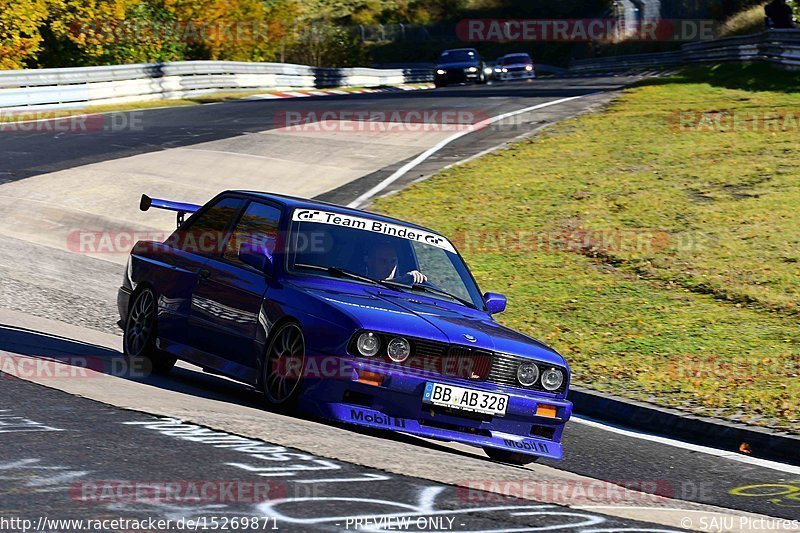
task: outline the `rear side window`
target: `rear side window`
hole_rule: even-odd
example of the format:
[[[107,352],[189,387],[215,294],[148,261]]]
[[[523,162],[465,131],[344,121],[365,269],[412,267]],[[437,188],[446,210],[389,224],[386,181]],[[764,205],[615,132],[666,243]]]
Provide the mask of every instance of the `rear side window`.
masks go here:
[[[188,221],[187,225],[176,232],[171,239],[171,244],[187,252],[208,256],[217,256],[221,253],[226,234],[232,223],[234,218],[242,207],[244,200],[240,198],[223,198],[201,213]]]
[[[272,256],[274,252],[278,233],[281,211],[276,207],[252,201],[236,226],[225,248],[223,256],[228,260],[239,262],[238,251],[241,245],[245,243],[263,247],[268,255]]]

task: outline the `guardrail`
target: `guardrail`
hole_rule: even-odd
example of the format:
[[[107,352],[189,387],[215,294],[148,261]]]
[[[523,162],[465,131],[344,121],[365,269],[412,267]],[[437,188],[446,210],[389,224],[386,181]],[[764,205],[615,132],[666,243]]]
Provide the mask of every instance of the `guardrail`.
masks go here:
[[[182,98],[224,91],[283,90],[357,86],[370,87],[432,81],[431,69],[417,67],[386,69],[358,68],[319,68],[296,64],[213,61],[185,61],[168,63],[10,71],[0,71],[0,109],[13,111],[46,108],[65,108],[139,101]]]
[[[680,50],[650,54],[611,56],[599,58],[573,61],[570,66],[571,71],[584,72],[638,68],[672,67],[691,63],[741,61],[767,61],[791,70],[800,70],[800,29],[773,29],[757,34],[725,38],[711,41],[700,41],[688,43],[681,46]]]

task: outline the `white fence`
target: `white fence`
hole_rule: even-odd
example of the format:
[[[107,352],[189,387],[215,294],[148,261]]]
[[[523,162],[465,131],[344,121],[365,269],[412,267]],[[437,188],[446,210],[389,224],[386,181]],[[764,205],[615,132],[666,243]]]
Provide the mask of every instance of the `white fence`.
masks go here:
[[[214,61],[186,61],[169,63],[8,71],[0,71],[0,109],[16,111],[44,108],[63,108],[153,100],[170,99],[201,95],[221,91],[285,90],[356,86],[370,87],[432,81],[431,69],[417,67],[386,69],[356,68],[327,69],[293,64]]]
[[[800,30],[795,29],[783,30],[774,29],[758,34],[725,38],[711,41],[700,41],[683,44],[680,50],[661,53],[613,56],[584,60],[573,61],[570,67],[570,71],[583,72],[626,69],[631,68],[646,68],[669,67],[693,63],[710,62],[747,61],[763,61],[770,62],[791,70],[800,70]]]

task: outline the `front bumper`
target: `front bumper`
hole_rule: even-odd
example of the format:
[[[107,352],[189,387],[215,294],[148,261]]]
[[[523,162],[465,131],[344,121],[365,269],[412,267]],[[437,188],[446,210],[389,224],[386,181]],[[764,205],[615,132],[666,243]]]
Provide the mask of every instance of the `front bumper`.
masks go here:
[[[536,79],[536,75],[535,71],[521,71],[519,72],[513,72],[501,73],[495,72],[495,76],[496,76],[498,80],[503,81],[522,80],[529,79]]]
[[[434,82],[441,85],[442,84],[476,82],[480,80],[480,71],[472,73],[462,69],[449,69],[443,74],[434,73]]]
[[[300,401],[301,408],[318,416],[356,425],[395,431],[436,439],[494,448],[556,459],[562,459],[562,447],[560,441],[564,425],[571,415],[572,402],[532,391],[500,386],[484,382],[474,382],[437,375],[413,375],[398,371],[396,367],[357,360],[346,360],[350,368],[336,379],[324,379],[306,380],[304,393]],[[422,403],[423,390],[429,381],[508,395],[509,401],[505,416],[480,415]],[[383,382],[378,385],[357,381],[367,371],[384,375]],[[555,417],[535,415],[540,403],[555,408]]]

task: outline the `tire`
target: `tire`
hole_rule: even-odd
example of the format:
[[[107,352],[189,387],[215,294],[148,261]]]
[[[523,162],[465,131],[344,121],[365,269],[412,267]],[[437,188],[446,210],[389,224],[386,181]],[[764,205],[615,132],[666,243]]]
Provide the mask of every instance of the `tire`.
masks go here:
[[[489,447],[484,447],[483,449],[487,456],[494,461],[506,463],[515,465],[522,466],[536,462],[540,457],[516,452],[507,451]]]
[[[152,289],[146,288],[137,293],[130,307],[126,321],[123,338],[123,352],[126,358],[141,358],[147,361],[152,372],[156,374],[166,374],[173,368],[176,362],[175,358],[156,348],[156,341],[157,335],[156,331],[157,301]]]
[[[290,411],[295,409],[302,390],[303,380],[302,372],[305,362],[305,343],[303,334],[299,325],[294,322],[287,322],[282,325],[272,334],[266,350],[262,372],[261,386],[266,403],[270,408]]]

